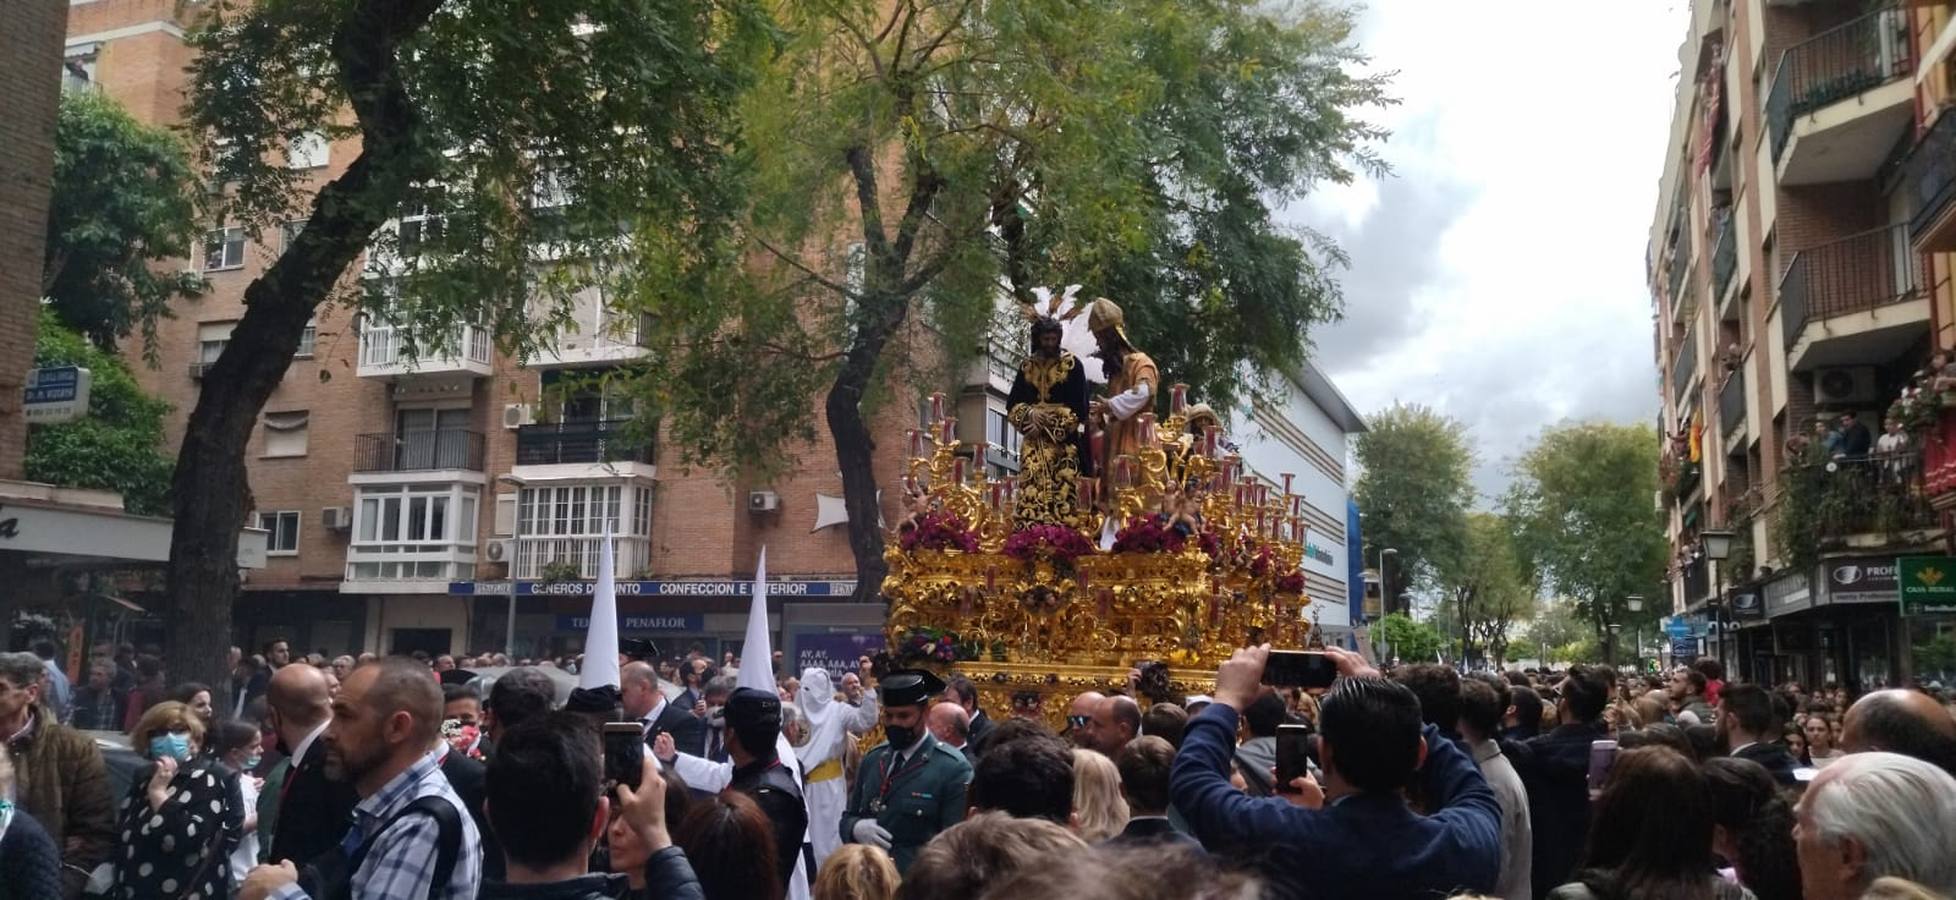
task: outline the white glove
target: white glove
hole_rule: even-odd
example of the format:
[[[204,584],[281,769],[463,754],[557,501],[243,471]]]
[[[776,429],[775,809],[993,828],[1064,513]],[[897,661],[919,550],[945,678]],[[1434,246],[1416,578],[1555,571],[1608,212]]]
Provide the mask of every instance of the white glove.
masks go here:
[[[852,832],[855,842],[872,846],[886,851],[891,848],[892,834],[873,819],[865,818],[859,820],[853,827]]]

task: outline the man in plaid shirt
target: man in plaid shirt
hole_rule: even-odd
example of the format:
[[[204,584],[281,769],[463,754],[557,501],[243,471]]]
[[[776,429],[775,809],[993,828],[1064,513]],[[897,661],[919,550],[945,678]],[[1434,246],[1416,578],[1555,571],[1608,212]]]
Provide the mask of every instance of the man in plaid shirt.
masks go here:
[[[357,900],[473,900],[482,885],[481,837],[465,807],[440,770],[437,744],[443,708],[441,688],[427,667],[405,658],[387,658],[358,667],[344,683],[333,705],[333,719],[325,733],[328,776],[353,782],[361,798],[341,851],[350,858],[365,844],[367,852],[351,875],[351,896]],[[454,807],[461,828],[460,845],[449,873],[438,873],[439,827],[433,816],[412,813],[388,824],[397,813],[423,797],[436,797]],[[292,863],[254,868],[239,891],[240,900],[309,898]]]

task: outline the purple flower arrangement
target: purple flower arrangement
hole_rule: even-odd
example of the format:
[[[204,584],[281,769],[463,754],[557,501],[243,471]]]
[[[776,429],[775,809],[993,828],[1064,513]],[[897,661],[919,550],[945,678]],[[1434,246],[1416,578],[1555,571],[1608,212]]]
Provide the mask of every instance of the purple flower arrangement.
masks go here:
[[[1134,518],[1117,533],[1113,547],[1114,552],[1156,553],[1167,552],[1179,552],[1185,544],[1184,536],[1168,526],[1163,516],[1155,514]]]
[[[1014,533],[1005,541],[1002,550],[1004,555],[1023,561],[1033,560],[1043,552],[1062,562],[1070,562],[1078,557],[1092,552],[1092,547],[1077,530],[1060,525],[1040,524],[1030,526]]]
[[[906,552],[922,550],[975,552],[979,549],[977,536],[959,516],[944,510],[937,510],[926,514],[919,519],[915,528],[903,534],[899,542],[900,548]]]

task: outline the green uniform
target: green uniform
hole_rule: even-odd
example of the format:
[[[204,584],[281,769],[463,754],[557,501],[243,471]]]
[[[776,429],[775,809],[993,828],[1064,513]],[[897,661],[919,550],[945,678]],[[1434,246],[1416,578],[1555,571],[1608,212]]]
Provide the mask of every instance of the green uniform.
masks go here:
[[[859,820],[872,817],[891,834],[891,854],[899,871],[906,871],[920,848],[942,831],[966,819],[966,790],[972,778],[972,768],[961,753],[940,743],[928,735],[917,754],[892,773],[893,752],[887,741],[868,752],[859,765],[857,780],[839,825],[843,842],[855,842],[854,827]]]

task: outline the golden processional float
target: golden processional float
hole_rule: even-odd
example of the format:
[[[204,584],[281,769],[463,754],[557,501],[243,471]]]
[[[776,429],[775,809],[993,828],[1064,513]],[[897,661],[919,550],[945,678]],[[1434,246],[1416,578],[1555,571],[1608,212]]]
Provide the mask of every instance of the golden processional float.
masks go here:
[[[1071,696],[1084,691],[1126,687],[1131,666],[1142,670],[1139,692],[1145,702],[1212,691],[1215,670],[1236,648],[1268,641],[1280,647],[1305,647],[1313,631],[1305,613],[1303,497],[1292,492],[1292,474],[1277,485],[1246,475],[1241,458],[1227,450],[1217,416],[1204,405],[1186,405],[1187,385],[1170,387],[1168,416],[1134,412],[1101,473],[1081,477],[1066,435],[1080,431],[1042,387],[1028,404],[1012,403],[1010,419],[1026,436],[1019,475],[995,479],[986,464],[987,443],[959,441],[942,393],[930,397],[930,426],[909,432],[909,457],[903,481],[906,512],[886,550],[887,647],[896,664],[964,674],[978,688],[983,706],[1062,725]],[[1022,381],[1054,383],[1036,352],[1019,374]],[[1079,363],[1070,353],[1043,362],[1064,367]],[[1041,440],[1039,425],[1058,423]]]

